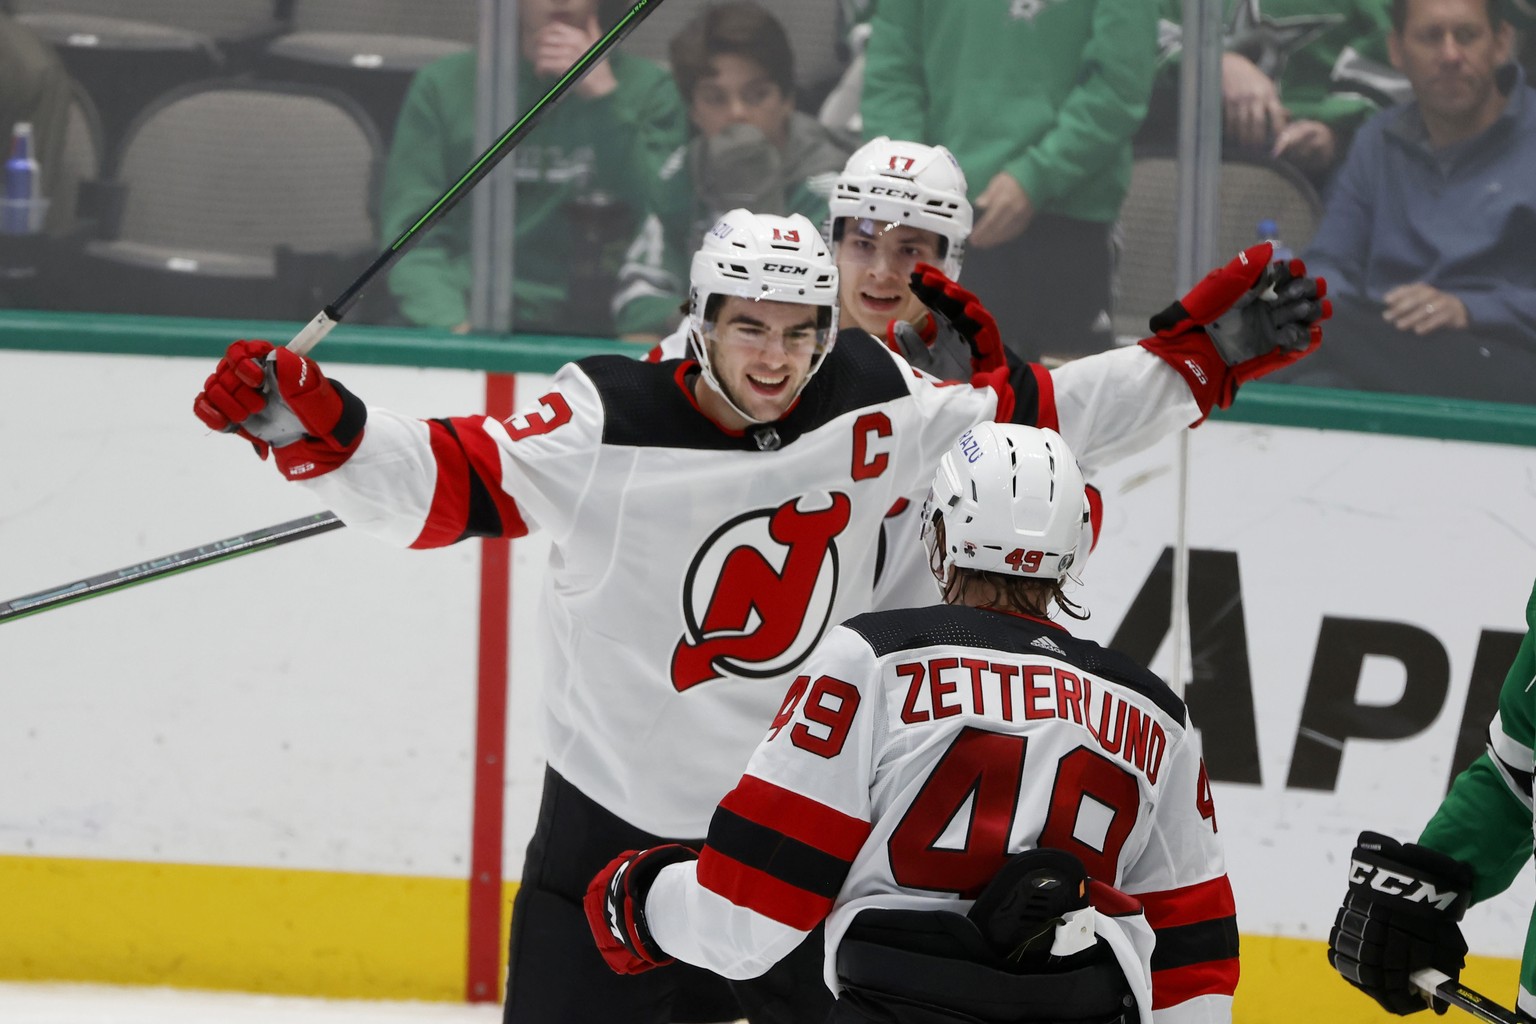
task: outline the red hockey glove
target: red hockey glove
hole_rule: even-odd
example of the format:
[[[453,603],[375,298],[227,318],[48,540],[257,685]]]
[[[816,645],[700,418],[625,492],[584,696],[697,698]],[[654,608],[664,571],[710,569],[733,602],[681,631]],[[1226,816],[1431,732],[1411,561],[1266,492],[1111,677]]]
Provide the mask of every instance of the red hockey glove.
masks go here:
[[[932,265],[918,263],[912,274],[910,284],[913,293],[931,312],[921,328],[903,320],[891,320],[887,327],[885,342],[893,350],[903,355],[911,365],[943,380],[968,381],[972,376],[1007,365],[996,321],[974,294],[960,286]]]
[[[1324,280],[1307,277],[1302,261],[1268,262],[1273,249],[1267,241],[1247,249],[1226,265],[1211,272],[1192,291],[1150,319],[1155,337],[1142,340],[1141,345],[1167,362],[1185,378],[1205,414],[1213,407],[1228,408],[1241,384],[1287,366],[1315,350],[1322,340],[1321,321],[1332,315]]]
[[[613,972],[625,975],[637,974],[674,962],[655,942],[646,923],[645,902],[651,886],[660,870],[668,865],[697,859],[697,852],[681,845],[669,844],[641,851],[627,851],[616,858],[594,877],[586,891],[584,902],[585,913],[599,951]]]
[[[343,464],[359,444],[366,419],[366,406],[337,382],[328,380],[313,361],[262,340],[233,342],[193,403],[196,416],[211,429],[230,430],[251,441],[263,459],[270,448],[280,470],[289,478],[302,479],[320,476]]]
[[[1328,961],[1349,982],[1366,993],[1392,1014],[1405,1015],[1427,1009],[1426,999],[1409,980],[1412,973],[1428,966],[1456,978],[1465,963],[1466,945],[1458,924],[1469,904],[1473,877],[1469,865],[1419,844],[1402,844],[1382,834],[1362,832],[1352,856],[1348,891],[1329,936]],[[1443,1014],[1447,1005],[1436,1001],[1435,1012]]]

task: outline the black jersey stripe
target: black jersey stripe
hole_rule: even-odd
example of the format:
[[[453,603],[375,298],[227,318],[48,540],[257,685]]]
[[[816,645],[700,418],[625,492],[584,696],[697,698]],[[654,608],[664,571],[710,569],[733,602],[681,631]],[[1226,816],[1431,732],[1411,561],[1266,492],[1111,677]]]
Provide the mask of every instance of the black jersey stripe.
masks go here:
[[[1239,934],[1235,916],[1228,916],[1195,923],[1158,929],[1151,965],[1154,972],[1237,958],[1239,954]]]
[[[716,809],[711,822],[707,844],[723,855],[804,891],[830,899],[838,894],[852,863],[721,807]]]
[[[584,358],[576,364],[595,386],[604,409],[603,443],[608,445],[754,451],[762,450],[752,430],[738,436],[725,432],[698,411],[677,384],[677,372],[683,361],[674,359],[653,363],[616,354]],[[846,413],[896,400],[909,394],[905,366],[862,329],[849,328],[839,332],[837,342],[788,415],[771,425],[781,448]]]

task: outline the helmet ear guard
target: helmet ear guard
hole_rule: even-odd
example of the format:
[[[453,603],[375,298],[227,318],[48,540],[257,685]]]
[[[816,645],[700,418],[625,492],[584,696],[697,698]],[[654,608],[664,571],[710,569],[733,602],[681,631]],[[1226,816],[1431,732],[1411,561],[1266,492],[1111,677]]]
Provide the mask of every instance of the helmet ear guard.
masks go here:
[[[757,422],[736,406],[715,375],[708,344],[715,331],[713,317],[721,299],[732,296],[751,300],[811,305],[818,308],[818,339],[810,369],[799,389],[803,390],[835,344],[838,326],[838,272],[825,239],[808,218],[798,214],[786,217],[756,214],[738,208],[723,215],[705,236],[700,249],[694,255],[690,269],[689,340],[707,383],[739,414],[750,421]]]
[[[843,219],[866,219],[914,227],[933,232],[945,242],[941,268],[952,281],[960,276],[965,244],[974,223],[965,175],[951,152],[944,147],[889,139],[883,136],[868,142],[851,156],[835,182],[829,205],[829,240],[841,240]]]
[[[1074,564],[1090,513],[1083,476],[1064,440],[1053,430],[1010,424],[982,423],[965,432],[941,458],[922,515],[922,537],[941,590],[947,585],[955,568],[1055,583],[1065,580]]]

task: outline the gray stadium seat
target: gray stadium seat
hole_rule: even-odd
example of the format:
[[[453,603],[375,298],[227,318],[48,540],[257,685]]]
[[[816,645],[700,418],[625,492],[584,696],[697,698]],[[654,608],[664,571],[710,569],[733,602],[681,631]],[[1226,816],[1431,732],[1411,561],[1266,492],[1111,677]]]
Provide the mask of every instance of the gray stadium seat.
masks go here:
[[[268,55],[291,61],[340,68],[413,71],[438,58],[470,48],[476,37],[479,16],[475,0],[293,0],[290,16],[292,28],[269,43]]]
[[[371,258],[377,245],[370,204],[381,159],[380,142],[367,117],[343,95],[294,85],[227,81],[190,84],[158,100],[130,127],[109,185],[119,194],[119,216],[102,238],[86,243],[84,266],[109,309],[127,312],[235,316],[306,317],[332,296],[316,301],[308,288],[339,291],[352,277],[346,270]]]
[[[1178,196],[1178,165],[1172,156],[1140,155],[1134,160],[1131,185],[1120,213],[1117,234],[1121,246],[1116,273],[1114,325],[1117,337],[1145,337],[1148,318],[1176,299],[1176,263]],[[1266,218],[1274,220],[1285,243],[1298,255],[1314,234],[1323,209],[1319,196],[1301,174],[1285,162],[1228,159],[1221,162],[1216,261],[1224,261],[1258,240],[1257,225]]]
[[[52,199],[54,207],[51,214],[62,229],[68,230],[75,226],[79,184],[100,177],[104,166],[104,141],[99,116],[89,95],[79,83],[73,83],[73,96],[65,131],[59,192]]]
[[[17,20],[57,47],[72,76],[90,92],[103,122],[104,139],[109,148],[115,145],[129,121],[157,96],[178,85],[232,69],[231,56],[239,63],[259,41],[271,36],[279,28],[273,0],[13,0]]]

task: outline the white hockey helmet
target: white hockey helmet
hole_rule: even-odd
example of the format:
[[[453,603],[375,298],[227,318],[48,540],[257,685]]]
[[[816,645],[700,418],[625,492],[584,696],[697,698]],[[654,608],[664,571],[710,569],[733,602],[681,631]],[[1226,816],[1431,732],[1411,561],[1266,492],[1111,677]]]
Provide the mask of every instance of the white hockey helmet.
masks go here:
[[[816,343],[809,372],[799,386],[802,391],[835,344],[838,318],[838,272],[824,238],[811,221],[799,213],[787,217],[752,213],[744,209],[733,209],[721,217],[709,231],[692,260],[690,278],[689,339],[707,382],[736,412],[753,423],[755,419],[739,409],[715,376],[707,342],[714,333],[712,298],[732,296],[755,300],[820,306]]]
[[[1074,564],[1089,513],[1083,475],[1061,436],[1049,429],[986,422],[969,429],[942,457],[922,513],[922,538],[942,589],[955,567],[1055,582],[1064,581]],[[937,521],[944,524],[944,549],[938,552]]]
[[[967,181],[957,161],[947,148],[889,139],[883,135],[865,144],[851,155],[835,182],[829,206],[833,240],[841,237],[844,218],[868,219],[906,225],[935,232],[945,241],[941,269],[951,279],[959,278],[965,245],[973,225],[973,209],[967,197]]]

